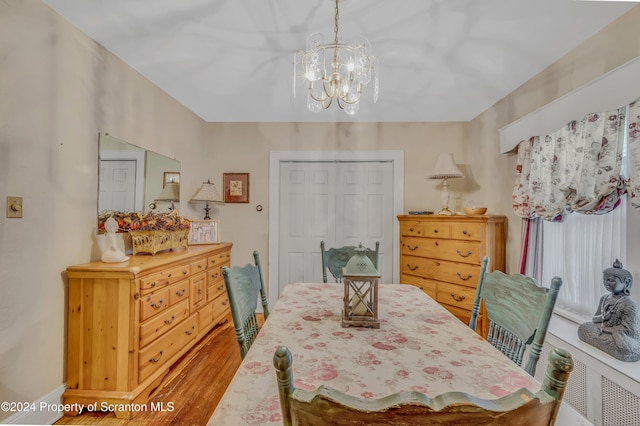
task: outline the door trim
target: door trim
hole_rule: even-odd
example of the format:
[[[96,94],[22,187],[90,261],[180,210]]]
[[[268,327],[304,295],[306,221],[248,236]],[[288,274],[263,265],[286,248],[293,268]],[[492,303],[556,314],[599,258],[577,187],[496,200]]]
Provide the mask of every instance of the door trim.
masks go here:
[[[402,213],[404,208],[404,151],[384,150],[380,151],[270,151],[269,189],[269,281],[268,285],[269,305],[273,306],[277,300],[279,271],[277,260],[280,246],[279,237],[280,197],[280,162],[310,162],[327,161],[331,162],[350,161],[372,162],[377,161],[391,161],[393,165],[393,210],[394,218]],[[399,282],[399,255],[400,251],[399,234],[399,222],[394,220],[392,229],[393,251],[393,269],[392,274],[393,282]]]
[[[145,176],[145,161],[146,163],[145,152],[142,150],[102,150],[99,155],[99,163],[102,161],[111,161],[115,160],[126,161],[136,161],[135,184],[135,199],[134,203],[135,207],[135,211],[144,211],[144,198]],[[98,173],[100,170],[100,163],[99,168]]]

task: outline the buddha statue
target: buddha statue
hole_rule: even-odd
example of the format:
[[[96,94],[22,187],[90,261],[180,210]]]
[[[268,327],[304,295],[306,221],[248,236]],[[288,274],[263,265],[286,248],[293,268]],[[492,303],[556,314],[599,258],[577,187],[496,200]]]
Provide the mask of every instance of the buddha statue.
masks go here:
[[[629,297],[633,279],[631,273],[623,268],[622,264],[617,258],[612,267],[603,270],[603,284],[608,293],[601,297],[596,311],[591,322],[581,324],[578,329],[578,337],[583,341],[597,348],[622,361],[633,362],[640,360],[640,308],[633,299]]]

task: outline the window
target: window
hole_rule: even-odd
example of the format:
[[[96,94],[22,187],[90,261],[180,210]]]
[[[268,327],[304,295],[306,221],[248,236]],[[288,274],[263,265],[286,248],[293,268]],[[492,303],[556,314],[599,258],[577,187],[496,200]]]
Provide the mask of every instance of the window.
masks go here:
[[[570,214],[565,221],[561,223],[542,221],[542,232],[538,242],[542,248],[539,263],[540,284],[548,286],[555,275],[564,279],[556,304],[556,312],[579,322],[589,321],[595,312],[601,296],[606,292],[602,282],[602,271],[610,267],[617,258],[627,267],[626,251],[627,245],[627,197],[622,197],[620,205],[610,213],[599,215]],[[628,150],[627,137],[625,133],[621,175],[628,176],[627,152]]]
[[[602,271],[611,266],[617,258],[626,266],[626,218],[627,214],[626,197],[623,196],[621,205],[609,214],[595,215],[572,214],[562,223],[543,221],[542,242],[542,273],[540,282],[547,287],[554,276],[559,276],[564,280],[556,303],[558,313],[563,313],[581,322],[592,318],[600,298],[605,292],[602,281]]]

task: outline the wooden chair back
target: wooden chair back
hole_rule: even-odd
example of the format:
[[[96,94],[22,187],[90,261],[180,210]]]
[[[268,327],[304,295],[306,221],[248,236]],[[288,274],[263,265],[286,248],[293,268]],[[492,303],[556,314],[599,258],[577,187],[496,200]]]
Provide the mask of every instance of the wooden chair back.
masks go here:
[[[237,340],[240,347],[240,353],[243,360],[258,333],[259,328],[256,316],[258,297],[260,297],[265,320],[269,315],[266,292],[262,274],[258,250],[253,252],[255,265],[248,264],[244,266],[223,267],[222,272],[227,292]]]
[[[537,362],[540,356],[553,310],[562,281],[559,277],[553,277],[550,288],[541,287],[533,278],[518,274],[508,275],[500,271],[487,272],[489,260],[486,256],[482,262],[481,270],[475,296],[469,327],[476,330],[477,320],[482,302],[485,306],[489,322],[487,340],[521,367],[526,348],[530,347],[528,360],[525,369],[530,375],[534,376]]]
[[[343,278],[343,269],[351,258],[356,254],[357,246],[345,246],[338,248],[333,248],[325,249],[325,242],[321,241],[322,266],[323,276],[323,282],[327,284],[328,280],[327,269],[334,278],[336,283],[341,283]],[[375,250],[367,249],[366,254],[372,262],[375,268],[378,269],[379,248],[380,244],[378,240],[376,243]]]
[[[273,359],[277,377],[283,422],[285,426],[298,425],[302,426],[391,425],[452,425],[547,426],[554,425],[569,375],[573,368],[573,360],[570,353],[563,349],[555,348],[549,355],[549,362],[541,390],[536,393],[524,388],[496,400],[481,399],[463,392],[449,392],[432,398],[422,393],[414,391],[399,392],[379,399],[367,400],[345,394],[337,390],[324,386],[319,387],[315,392],[295,388],[292,370],[292,356],[287,347],[278,347]]]

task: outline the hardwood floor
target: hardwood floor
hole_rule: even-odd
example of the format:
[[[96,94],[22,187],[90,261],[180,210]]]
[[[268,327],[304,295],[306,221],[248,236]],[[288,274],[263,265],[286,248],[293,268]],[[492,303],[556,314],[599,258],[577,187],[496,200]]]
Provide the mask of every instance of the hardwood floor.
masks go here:
[[[214,329],[177,362],[189,364],[178,374],[173,374],[171,370],[161,385],[153,392],[147,405],[162,403],[165,408],[173,405],[173,411],[143,411],[136,414],[132,420],[117,419],[112,412],[82,413],[75,417],[63,417],[54,424],[111,425],[147,425],[151,424],[176,425],[204,425],[209,419],[241,363],[241,359],[232,322],[228,321]]]

